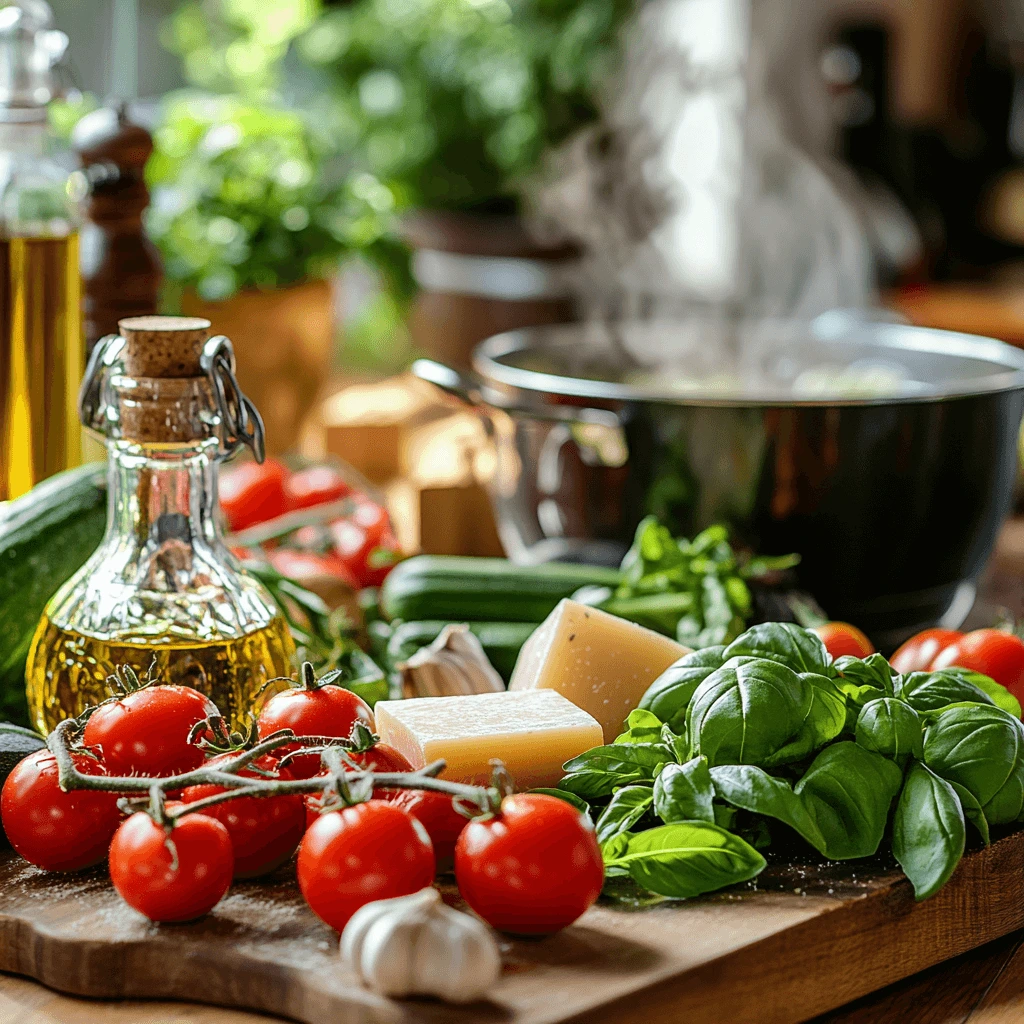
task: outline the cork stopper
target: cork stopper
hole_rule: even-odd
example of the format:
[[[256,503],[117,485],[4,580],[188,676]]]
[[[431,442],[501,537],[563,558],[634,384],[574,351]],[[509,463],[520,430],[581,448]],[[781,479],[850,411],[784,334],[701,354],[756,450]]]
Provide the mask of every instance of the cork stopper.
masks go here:
[[[199,361],[203,346],[210,334],[211,322],[203,318],[148,315],[119,320],[119,329],[126,342],[123,358],[125,373],[132,378],[190,378],[203,376]]]

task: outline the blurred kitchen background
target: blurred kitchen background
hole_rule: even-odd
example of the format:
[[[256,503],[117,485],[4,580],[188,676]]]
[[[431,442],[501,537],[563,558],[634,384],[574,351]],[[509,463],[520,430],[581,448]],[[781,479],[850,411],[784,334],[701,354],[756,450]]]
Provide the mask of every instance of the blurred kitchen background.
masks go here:
[[[242,384],[266,418],[270,451],[343,457],[386,495],[405,549],[484,554],[501,551],[484,488],[494,463],[484,423],[402,372],[420,354],[464,368],[476,343],[502,330],[583,318],[646,318],[707,308],[810,317],[832,308],[883,305],[916,323],[975,332],[1024,345],[1024,0],[135,0],[50,0],[57,26],[70,40],[57,69],[63,93],[49,109],[52,129],[86,165],[144,161],[148,143],[124,125],[138,125],[153,136],[144,176],[150,195],[143,223],[157,254],[138,245],[115,269],[129,292],[134,273],[165,310],[206,316],[236,343]],[[92,210],[99,226],[83,234],[83,260],[112,238],[116,212]],[[87,333],[119,310],[108,284],[90,302],[87,273]],[[97,121],[102,107],[121,110],[121,133]]]

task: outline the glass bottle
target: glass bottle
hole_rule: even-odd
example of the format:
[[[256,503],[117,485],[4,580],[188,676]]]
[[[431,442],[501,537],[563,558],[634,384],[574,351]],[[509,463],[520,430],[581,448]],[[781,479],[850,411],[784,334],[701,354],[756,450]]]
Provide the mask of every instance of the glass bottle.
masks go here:
[[[69,185],[71,170],[59,162],[47,122],[46,105],[54,94],[50,68],[63,54],[68,37],[52,28],[52,13],[41,0],[17,0],[0,7],[0,500],[16,497],[50,474],[80,463],[82,455],[82,433],[74,405],[84,363],[84,343],[80,308],[81,294],[78,255],[77,215]]]
[[[109,696],[105,680],[120,666],[130,666],[142,677],[151,672],[163,682],[188,684],[208,694],[237,729],[276,688],[267,681],[291,674],[294,647],[286,621],[263,585],[243,571],[223,543],[218,516],[217,479],[219,462],[245,442],[262,460],[262,426],[255,410],[237,388],[231,344],[225,337],[208,338],[209,321],[174,317],[143,317],[120,321],[121,335],[101,339],[91,357],[81,395],[82,422],[103,432],[108,450],[108,521],[105,537],[90,561],[51,599],[40,622],[27,659],[27,691],[32,721],[42,732]]]

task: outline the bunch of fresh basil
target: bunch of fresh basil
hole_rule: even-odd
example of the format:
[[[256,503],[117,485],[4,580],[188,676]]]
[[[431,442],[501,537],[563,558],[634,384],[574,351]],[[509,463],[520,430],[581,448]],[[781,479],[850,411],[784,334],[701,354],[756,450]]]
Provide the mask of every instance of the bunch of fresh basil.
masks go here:
[[[932,895],[949,879],[965,849],[967,820],[988,844],[990,826],[1024,820],[1024,730],[1019,703],[1007,690],[987,677],[957,668],[898,676],[882,656],[831,659],[817,634],[786,622],[753,626],[729,644],[687,654],[654,682],[614,743],[590,750],[566,763],[558,794],[593,812],[609,876],[627,875],[642,888],[667,897],[689,897],[753,878],[766,866],[761,850],[786,835],[771,823],[780,821],[826,858],[840,860],[872,856],[889,834],[893,853],[913,884],[918,900]]]

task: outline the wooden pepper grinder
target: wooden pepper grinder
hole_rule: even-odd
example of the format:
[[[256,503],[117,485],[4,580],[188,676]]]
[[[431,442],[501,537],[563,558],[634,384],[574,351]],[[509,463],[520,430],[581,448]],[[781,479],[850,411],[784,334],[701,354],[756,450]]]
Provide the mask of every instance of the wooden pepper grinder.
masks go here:
[[[126,103],[115,108],[104,108],[91,112],[78,122],[72,136],[72,146],[80,158],[87,188],[86,219],[80,234],[80,265],[83,287],[84,331],[89,352],[101,336],[118,333],[118,320],[148,314],[159,307],[158,296],[163,273],[159,253],[144,232],[142,214],[150,202],[143,169],[153,149],[153,139],[146,129],[128,119]]]

